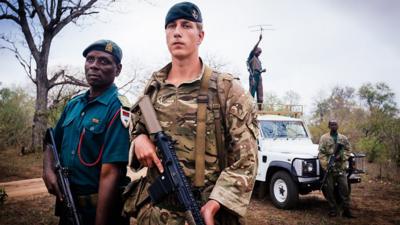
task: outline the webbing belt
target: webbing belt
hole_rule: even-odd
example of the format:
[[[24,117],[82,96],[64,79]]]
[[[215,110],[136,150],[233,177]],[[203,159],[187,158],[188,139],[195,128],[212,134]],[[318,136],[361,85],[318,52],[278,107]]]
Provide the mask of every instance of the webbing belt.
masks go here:
[[[205,134],[206,136],[206,118],[208,98],[208,91],[209,83],[212,71],[208,66],[205,66],[205,71],[201,81],[200,91],[197,100],[198,105],[197,114],[196,140],[195,145],[195,170],[194,187],[200,187],[204,186],[205,174],[205,157],[206,139]]]

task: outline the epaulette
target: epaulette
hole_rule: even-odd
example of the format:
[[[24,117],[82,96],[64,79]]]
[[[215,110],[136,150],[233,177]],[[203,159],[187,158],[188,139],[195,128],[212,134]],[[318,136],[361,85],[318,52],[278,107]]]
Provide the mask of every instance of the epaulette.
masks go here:
[[[118,95],[118,98],[122,106],[122,107],[126,108],[130,108],[132,105],[126,96],[122,95]]]

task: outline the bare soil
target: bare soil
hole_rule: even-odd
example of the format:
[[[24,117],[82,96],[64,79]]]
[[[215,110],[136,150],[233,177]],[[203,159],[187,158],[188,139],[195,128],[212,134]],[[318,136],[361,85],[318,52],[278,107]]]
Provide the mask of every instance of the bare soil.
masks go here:
[[[400,183],[399,168],[378,165],[368,165],[368,174],[363,176],[363,180],[361,184],[353,185],[351,196],[352,207],[353,213],[359,218],[353,219],[346,219],[341,217],[331,218],[327,217],[328,209],[328,205],[321,193],[317,191],[301,197],[298,207],[292,210],[281,210],[274,207],[268,196],[263,199],[253,198],[248,209],[247,219],[249,225],[267,225],[276,224],[283,225],[346,224],[389,224],[400,225]],[[8,198],[2,206],[0,203],[0,225],[7,225],[32,224],[36,225],[45,224],[57,224],[57,217],[54,216],[54,206],[55,198],[48,194],[41,178],[41,168],[42,164],[41,153],[32,154],[21,156],[14,150],[0,151],[0,188],[5,188]],[[35,179],[23,180],[31,177],[38,177]],[[375,177],[385,177],[383,181]]]
[[[248,210],[248,219],[249,225],[259,225],[264,224],[268,225],[272,224],[289,225],[298,224],[296,225],[327,224],[335,224],[339,225],[346,224],[391,224],[400,225],[400,185],[387,182],[383,182],[374,180],[364,180],[362,184],[357,184],[352,187],[351,200],[351,206],[353,214],[358,217],[355,219],[350,219],[339,217],[330,218],[327,214],[328,212],[328,204],[321,193],[317,191],[307,195],[300,197],[299,205],[296,209],[288,210],[281,210],[274,207],[268,196],[263,200],[253,198]]]
[[[353,186],[352,195],[352,207],[353,213],[358,217],[355,219],[348,219],[340,217],[330,218],[327,215],[328,204],[320,192],[314,192],[305,196],[301,196],[299,204],[297,208],[292,210],[281,210],[274,207],[268,196],[263,199],[253,198],[249,207],[247,218],[249,225],[268,225],[277,224],[281,225],[338,224],[389,224],[400,225],[400,185],[376,180],[369,180],[364,176],[364,182]],[[0,186],[5,187],[9,197],[5,204],[0,206],[0,224],[57,224],[57,218],[53,216],[54,208],[54,197],[46,193],[46,190],[41,179],[30,179],[32,180],[19,181],[6,184],[2,183]]]

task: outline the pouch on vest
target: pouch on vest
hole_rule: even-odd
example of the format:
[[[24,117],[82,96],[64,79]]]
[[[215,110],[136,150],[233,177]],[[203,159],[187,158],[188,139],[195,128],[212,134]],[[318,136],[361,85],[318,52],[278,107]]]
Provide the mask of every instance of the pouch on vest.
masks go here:
[[[142,206],[149,200],[149,196],[147,192],[147,190],[150,184],[147,181],[146,177],[141,177],[141,178],[133,181],[128,184],[122,194],[123,206],[123,213],[122,211],[123,216],[130,216],[136,218],[139,211]]]

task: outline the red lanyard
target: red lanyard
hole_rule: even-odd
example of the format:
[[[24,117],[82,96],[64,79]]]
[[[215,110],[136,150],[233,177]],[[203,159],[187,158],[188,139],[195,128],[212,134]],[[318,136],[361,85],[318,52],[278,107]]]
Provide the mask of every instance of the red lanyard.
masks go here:
[[[100,152],[97,158],[94,162],[90,163],[84,161],[81,155],[81,145],[85,135],[85,128],[83,128],[82,132],[81,132],[78,146],[78,150],[77,152],[80,162],[84,165],[88,167],[91,167],[96,165],[100,160],[102,156],[104,147],[104,142],[101,147]],[[114,115],[112,119],[109,123],[107,127],[107,132],[109,128],[113,123],[121,109],[119,109]]]

